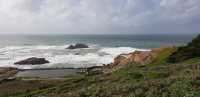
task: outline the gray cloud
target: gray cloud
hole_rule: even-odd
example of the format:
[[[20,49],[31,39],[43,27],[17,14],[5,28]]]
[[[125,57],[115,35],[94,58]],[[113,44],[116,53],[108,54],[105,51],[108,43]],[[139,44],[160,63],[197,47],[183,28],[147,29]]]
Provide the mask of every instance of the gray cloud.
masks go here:
[[[70,34],[140,34],[163,33],[198,33],[200,29],[200,0],[0,0],[0,33],[17,33],[36,34],[40,33],[53,34],[61,33]]]

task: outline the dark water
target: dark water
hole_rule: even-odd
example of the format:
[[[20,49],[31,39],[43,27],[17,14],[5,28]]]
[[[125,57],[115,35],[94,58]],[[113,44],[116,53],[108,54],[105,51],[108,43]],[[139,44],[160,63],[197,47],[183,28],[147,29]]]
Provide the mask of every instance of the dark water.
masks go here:
[[[189,34],[187,35],[1,35],[0,38],[0,46],[6,46],[33,45],[62,45],[76,43],[88,43],[95,44],[106,47],[125,47],[144,48],[151,48],[169,45],[181,45],[186,43],[192,39],[195,35]]]

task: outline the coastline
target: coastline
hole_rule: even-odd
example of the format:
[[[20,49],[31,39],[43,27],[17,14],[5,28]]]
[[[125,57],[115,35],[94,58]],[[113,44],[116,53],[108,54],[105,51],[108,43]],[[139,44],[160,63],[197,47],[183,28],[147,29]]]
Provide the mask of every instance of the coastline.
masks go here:
[[[35,68],[25,69],[21,68],[9,67],[7,68],[15,68],[17,71],[15,75],[9,77],[15,77],[13,78],[22,77],[37,77],[41,78],[56,77],[74,76],[81,74],[98,73],[108,73],[114,70],[110,70],[117,67],[116,65],[116,61],[122,60],[123,62],[123,59],[118,59],[120,60],[116,59],[122,55],[124,56],[125,55],[129,56],[131,54],[135,52],[151,52],[151,49],[133,49],[132,52],[123,53],[119,53],[119,54],[115,56],[117,57],[113,57],[113,61],[107,64],[103,64],[94,66],[84,67],[79,67],[75,68],[71,67],[67,68],[61,67],[60,69],[59,67],[55,68]],[[37,66],[37,65],[28,65],[31,66]],[[126,58],[128,58],[127,56]],[[128,60],[130,60],[129,58]],[[120,65],[118,66],[120,67]],[[103,59],[103,56],[102,57]]]

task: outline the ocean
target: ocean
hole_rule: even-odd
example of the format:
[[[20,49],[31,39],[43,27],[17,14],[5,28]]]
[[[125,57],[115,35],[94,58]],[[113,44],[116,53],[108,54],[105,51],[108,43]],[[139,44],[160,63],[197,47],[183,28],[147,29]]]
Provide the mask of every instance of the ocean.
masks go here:
[[[21,69],[28,69],[51,68],[75,68],[95,66],[99,66],[99,65],[111,63],[116,56],[122,53],[128,53],[133,52],[136,50],[150,50],[151,48],[155,48],[165,46],[175,46],[184,45],[196,36],[194,35],[0,35],[0,67],[15,67]],[[45,58],[50,61],[50,63],[41,65],[14,65],[14,61],[15,62],[32,57],[38,57]],[[89,45],[89,48],[85,49],[80,49],[72,50],[66,49],[70,44],[83,43]]]

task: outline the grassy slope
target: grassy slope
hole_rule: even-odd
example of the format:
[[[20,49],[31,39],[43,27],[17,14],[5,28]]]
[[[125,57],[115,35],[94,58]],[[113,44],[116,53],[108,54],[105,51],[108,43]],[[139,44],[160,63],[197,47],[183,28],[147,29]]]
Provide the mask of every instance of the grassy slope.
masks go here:
[[[166,61],[167,57],[176,49],[174,48],[167,48],[160,52],[159,54],[153,61],[145,66],[133,65],[128,65],[125,67],[110,74],[99,75],[83,76],[76,77],[68,79],[53,86],[39,89],[35,89],[31,91],[27,91],[12,95],[10,96],[19,97],[28,97],[32,96],[36,97],[40,96],[55,97],[146,97],[184,97],[182,96],[189,97],[200,97],[200,66],[195,63],[200,63],[200,58],[191,59],[177,64],[168,64]]]
[[[13,95],[20,95],[26,92],[29,92],[35,90],[48,88],[53,86],[57,84],[58,83],[62,82],[64,81],[56,80],[32,80],[26,79],[28,80],[23,80],[20,78],[13,80],[5,80],[0,82],[0,97],[7,97]]]

